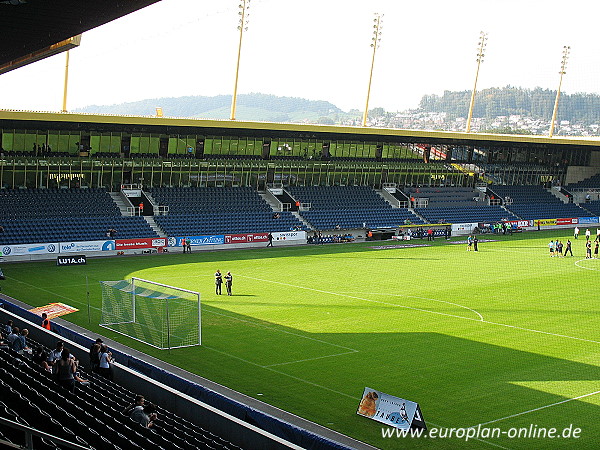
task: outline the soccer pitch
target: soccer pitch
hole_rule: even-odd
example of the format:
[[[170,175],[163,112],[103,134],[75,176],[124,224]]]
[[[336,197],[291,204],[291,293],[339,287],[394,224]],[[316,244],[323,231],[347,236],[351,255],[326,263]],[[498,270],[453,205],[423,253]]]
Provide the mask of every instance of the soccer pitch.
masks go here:
[[[90,259],[86,266],[56,267],[52,261],[3,265],[7,280],[1,282],[2,292],[34,306],[60,301],[80,309],[65,319],[263,401],[384,449],[407,448],[596,448],[600,429],[597,418],[600,401],[600,297],[598,290],[600,259],[585,259],[585,239],[573,240],[568,229],[507,236],[480,236],[495,242],[480,242],[478,252],[467,252],[461,238],[434,241],[430,247],[398,248],[399,242],[369,243],[216,251],[132,257]],[[99,280],[129,279],[133,276],[200,292],[202,296],[202,346],[160,351],[99,327],[101,295]],[[428,428],[437,428],[440,435],[449,434],[447,428],[496,428],[480,439],[384,437],[379,423],[355,414],[365,386],[419,403]],[[555,427],[559,433],[568,428],[579,429],[578,438],[513,437],[513,428],[533,430],[534,435]],[[215,295],[213,275],[217,268],[234,275],[233,296]],[[550,239],[572,240],[575,257],[550,257],[547,245]],[[86,275],[89,280],[92,309],[88,319],[86,294]],[[410,243],[429,244],[419,240]]]

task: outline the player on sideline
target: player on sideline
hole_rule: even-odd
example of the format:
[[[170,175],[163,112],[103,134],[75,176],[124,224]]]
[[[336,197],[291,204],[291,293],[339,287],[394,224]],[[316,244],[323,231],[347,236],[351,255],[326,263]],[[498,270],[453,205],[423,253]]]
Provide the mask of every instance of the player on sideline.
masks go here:
[[[224,278],[225,280],[226,287],[227,293],[228,296],[232,296],[232,275],[230,271],[228,271]]]
[[[555,256],[555,245],[553,240],[551,240],[548,244],[548,246],[550,254],[551,257]]]
[[[467,251],[471,251],[472,249],[473,239],[471,235],[469,235],[467,239]]]
[[[222,275],[219,269],[217,269],[217,270],[214,276],[215,276],[215,289],[216,295],[221,295],[221,288],[223,280]]]

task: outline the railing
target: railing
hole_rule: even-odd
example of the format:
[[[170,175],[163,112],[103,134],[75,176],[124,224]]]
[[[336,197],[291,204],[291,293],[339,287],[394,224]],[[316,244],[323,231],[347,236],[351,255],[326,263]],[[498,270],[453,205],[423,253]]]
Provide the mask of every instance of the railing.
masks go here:
[[[8,427],[22,431],[25,433],[25,449],[34,450],[33,441],[33,436],[39,437],[68,448],[80,450],[89,450],[89,448],[78,444],[67,441],[63,439],[38,430],[2,417],[0,417],[0,424],[4,425]]]
[[[156,215],[167,215],[169,211],[169,206],[162,206],[153,204],[153,214]]]

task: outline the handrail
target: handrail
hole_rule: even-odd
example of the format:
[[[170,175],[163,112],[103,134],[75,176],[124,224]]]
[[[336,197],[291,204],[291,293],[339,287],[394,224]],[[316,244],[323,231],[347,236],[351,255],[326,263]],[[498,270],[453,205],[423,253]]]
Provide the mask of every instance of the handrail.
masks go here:
[[[29,426],[24,425],[6,418],[0,417],[0,423],[9,427],[15,429],[25,432],[25,448],[32,450],[34,448],[32,438],[33,436],[37,436],[67,447],[78,450],[89,450],[89,448],[75,443],[70,442],[61,438],[38,430]]]

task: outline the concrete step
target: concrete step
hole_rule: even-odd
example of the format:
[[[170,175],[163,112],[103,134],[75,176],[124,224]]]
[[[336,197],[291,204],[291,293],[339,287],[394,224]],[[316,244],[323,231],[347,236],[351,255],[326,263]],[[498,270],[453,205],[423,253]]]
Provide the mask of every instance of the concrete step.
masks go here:
[[[167,235],[154,220],[153,216],[143,216],[145,220],[156,233],[161,237],[168,237]]]
[[[127,208],[132,205],[127,205],[123,200],[120,194],[120,192],[111,192],[110,195],[113,200],[118,207],[120,211],[121,215],[126,216],[127,214]]]

